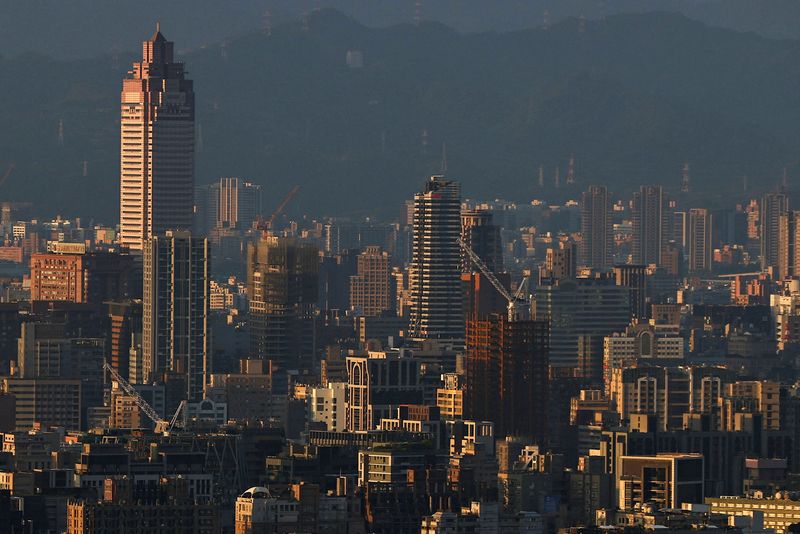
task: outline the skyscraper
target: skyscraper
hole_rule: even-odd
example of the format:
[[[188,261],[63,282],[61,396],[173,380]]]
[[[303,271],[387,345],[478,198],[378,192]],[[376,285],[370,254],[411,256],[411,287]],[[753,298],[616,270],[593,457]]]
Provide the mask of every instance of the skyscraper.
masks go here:
[[[778,238],[779,246],[778,263],[776,277],[780,278],[795,277],[800,276],[800,211],[789,211],[782,214],[779,219],[779,233]]]
[[[588,190],[582,194],[581,207],[581,229],[582,239],[580,245],[580,265],[603,271],[611,267],[613,260],[613,235],[611,201],[607,188],[603,186],[590,186]]]
[[[762,199],[760,207],[760,248],[761,266],[764,271],[771,267],[775,268],[778,266],[779,246],[779,220],[781,215],[789,210],[789,199],[784,193],[766,193]]]
[[[218,228],[246,230],[251,227],[261,212],[262,192],[262,186],[236,177],[224,177],[217,182],[196,188],[196,210],[195,229],[205,232]]]
[[[148,239],[171,229],[191,229],[193,217],[195,122],[195,106],[192,80],[186,80],[183,63],[174,61],[173,46],[157,29],[154,35],[143,43],[142,60],[134,63],[123,83],[121,95],[120,178],[120,243],[140,251]]]
[[[548,406],[548,336],[549,324],[545,321],[509,321],[505,313],[491,315],[486,320],[470,320],[467,330],[466,372],[467,376],[466,405],[467,417],[477,420],[492,420],[495,424],[495,435],[502,437],[508,435],[522,436],[540,442],[546,438]]]
[[[498,273],[503,271],[503,260],[501,236],[499,227],[493,224],[493,217],[492,212],[485,210],[466,210],[461,213],[461,236],[463,241],[480,257],[491,272]],[[463,272],[469,272],[473,270],[472,262],[466,254],[462,253],[461,266]]]
[[[414,209],[412,259],[409,269],[411,298],[410,309],[410,335],[416,339],[434,339],[463,341],[465,336],[460,271],[460,248],[458,242],[460,235],[460,184],[434,175],[426,184],[424,190],[414,195]]]
[[[318,296],[319,259],[317,249],[314,245],[289,238],[274,236],[266,236],[261,240],[249,244],[247,249],[248,291],[250,299],[250,355],[252,359],[270,360],[277,368],[308,370],[312,367],[315,348],[314,325],[314,311]]]
[[[695,273],[710,272],[712,268],[712,259],[713,255],[712,244],[712,215],[708,209],[694,208],[689,211],[688,248],[689,271]]]
[[[168,372],[186,381],[186,399],[193,401],[202,400],[207,376],[210,372],[208,328],[209,290],[209,260],[207,239],[194,237],[189,232],[168,231],[165,236],[155,236],[147,241],[144,251],[144,279],[142,327],[142,362],[144,382],[148,383]]]
[[[633,208],[632,212],[633,230],[632,263],[645,265],[661,263],[661,252],[663,247],[669,240],[669,225],[668,202],[665,194],[661,186],[641,186],[640,190],[633,195]]]

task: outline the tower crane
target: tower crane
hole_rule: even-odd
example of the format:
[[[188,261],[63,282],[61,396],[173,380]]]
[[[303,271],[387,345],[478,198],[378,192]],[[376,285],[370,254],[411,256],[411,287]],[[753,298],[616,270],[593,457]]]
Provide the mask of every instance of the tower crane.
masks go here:
[[[261,220],[257,225],[257,228],[266,234],[270,232],[277,218],[284,210],[291,200],[300,189],[300,185],[295,185],[289,192],[276,209],[266,221]]]
[[[0,186],[2,186],[10,176],[13,172],[15,168],[15,163],[11,163],[8,167],[6,172],[5,173],[0,179]]]
[[[458,242],[461,248],[484,276],[487,278],[492,285],[508,302],[508,319],[510,322],[528,320],[530,317],[530,301],[523,294],[528,281],[528,277],[523,278],[515,294],[512,295],[490,270],[483,261],[460,236]]]
[[[104,369],[108,371],[116,382],[117,381],[121,389],[129,396],[133,398],[136,405],[155,425],[155,433],[161,433],[168,432],[172,430],[176,424],[180,412],[185,408],[186,400],[181,401],[175,413],[170,421],[161,418],[159,414],[152,408],[132,385],[126,380],[107,362],[104,365]]]

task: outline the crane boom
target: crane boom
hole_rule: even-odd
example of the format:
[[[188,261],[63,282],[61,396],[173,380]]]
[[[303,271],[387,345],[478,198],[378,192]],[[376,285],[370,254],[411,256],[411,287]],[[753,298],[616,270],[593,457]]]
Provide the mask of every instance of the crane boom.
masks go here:
[[[152,420],[158,429],[159,426],[164,426],[166,422],[160,416],[141,396],[135,388],[129,383],[107,362],[104,365],[104,369],[108,371],[116,382],[117,381],[120,386],[127,395],[133,398],[136,404],[148,418]]]
[[[512,295],[489,269],[482,260],[460,236],[458,242],[461,248],[500,294],[508,301],[508,321],[512,321],[526,320],[530,318],[530,304],[527,299],[522,297],[522,292],[527,278],[522,281],[516,295]]]
[[[467,244],[461,237],[458,241],[462,249],[469,257],[472,262],[477,266],[480,271],[503,297],[510,303],[515,302],[515,297],[510,294],[510,293],[489,269],[478,255]]]
[[[2,186],[10,176],[11,175],[15,168],[15,163],[11,163],[7,169],[7,170],[0,180],[0,186]]]
[[[271,229],[274,223],[277,218],[284,210],[288,204],[300,189],[300,185],[295,185],[290,191],[272,214],[268,220],[266,225],[267,229]]]

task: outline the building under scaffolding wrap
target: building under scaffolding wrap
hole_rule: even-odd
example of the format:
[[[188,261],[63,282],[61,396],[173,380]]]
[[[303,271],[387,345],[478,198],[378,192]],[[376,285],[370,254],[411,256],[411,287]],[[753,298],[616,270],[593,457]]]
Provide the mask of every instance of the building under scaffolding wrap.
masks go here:
[[[317,248],[313,245],[290,238],[274,236],[266,236],[257,242],[249,244],[247,253],[248,275],[248,292],[250,296],[250,354],[253,359],[271,360],[277,368],[306,370],[312,368],[315,349],[314,320],[314,309],[318,294],[318,277],[319,261]]]

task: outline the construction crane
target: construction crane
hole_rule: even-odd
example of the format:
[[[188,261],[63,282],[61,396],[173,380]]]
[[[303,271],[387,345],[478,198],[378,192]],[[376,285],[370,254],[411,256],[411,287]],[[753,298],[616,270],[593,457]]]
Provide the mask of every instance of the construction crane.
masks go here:
[[[468,245],[463,238],[459,237],[458,242],[461,248],[484,276],[487,278],[492,285],[508,302],[508,320],[512,322],[527,320],[530,318],[530,301],[523,295],[528,279],[526,276],[520,284],[516,293],[512,295],[490,270],[479,256]]]
[[[10,176],[14,170],[15,168],[15,164],[11,163],[7,169],[7,170],[0,180],[0,186],[2,186]]]
[[[265,235],[269,234],[277,218],[284,210],[288,204],[300,189],[300,185],[295,185],[286,196],[276,209],[266,221],[260,220],[257,225],[257,229],[261,230]]]
[[[148,418],[155,423],[155,433],[162,433],[171,431],[174,427],[180,413],[185,406],[186,402],[185,400],[181,402],[171,420],[167,421],[160,416],[141,396],[137,390],[126,380],[107,362],[104,365],[104,369],[110,373],[112,377],[119,385],[125,394],[133,398],[136,405]]]

